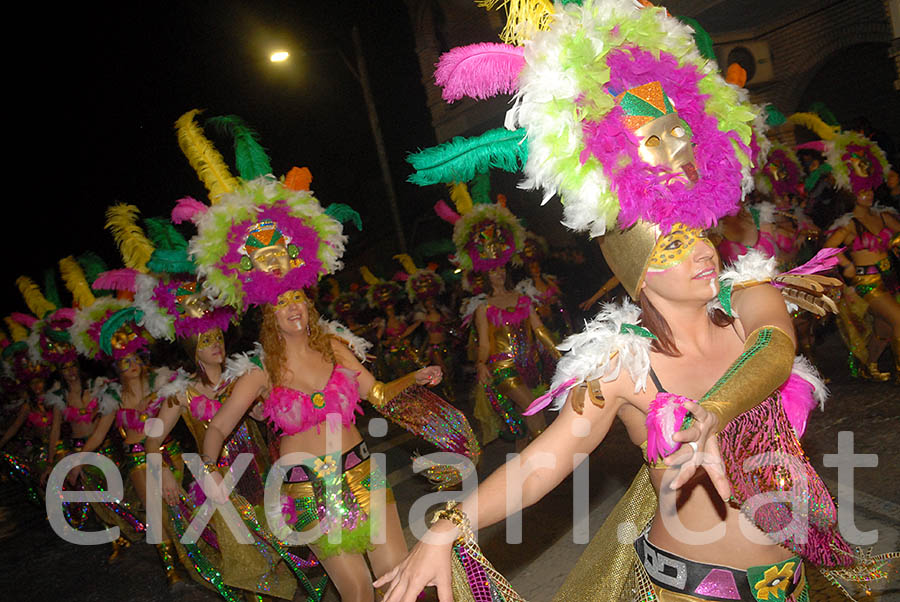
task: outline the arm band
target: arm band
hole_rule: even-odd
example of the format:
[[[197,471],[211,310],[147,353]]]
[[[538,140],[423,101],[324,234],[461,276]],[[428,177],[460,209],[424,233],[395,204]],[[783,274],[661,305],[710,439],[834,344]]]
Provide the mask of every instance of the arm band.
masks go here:
[[[400,378],[387,383],[376,381],[369,392],[367,398],[370,403],[376,407],[382,407],[416,382],[416,372],[412,372]]]
[[[766,326],[753,331],[746,340],[743,352],[713,387],[704,396],[699,403],[708,411],[716,415],[719,419],[718,430],[721,431],[732,419],[762,402],[787,380],[791,373],[795,351],[791,338],[779,328],[772,326]]]

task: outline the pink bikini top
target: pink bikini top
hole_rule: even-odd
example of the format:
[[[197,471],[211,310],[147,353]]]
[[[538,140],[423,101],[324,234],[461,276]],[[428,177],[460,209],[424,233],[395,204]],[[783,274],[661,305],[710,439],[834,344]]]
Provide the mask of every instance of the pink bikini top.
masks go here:
[[[92,399],[90,403],[83,408],[76,408],[68,405],[63,411],[63,417],[67,422],[74,423],[88,423],[92,421],[98,406],[98,403],[96,399]]]
[[[42,408],[41,409],[30,412],[27,417],[27,421],[33,428],[40,429],[44,429],[50,427],[52,423],[52,412],[46,409]]]
[[[741,243],[727,239],[723,239],[718,246],[718,250],[723,263],[726,264],[732,264],[739,257],[747,253],[750,248],[752,248],[758,250],[767,256],[772,257],[776,255],[776,243],[774,238],[768,233],[759,230],[757,242],[751,247],[748,247]]]
[[[385,330],[385,336],[392,338],[396,338],[400,336],[406,330],[407,326],[401,323],[399,327],[395,329],[387,328]]]
[[[340,425],[347,426],[355,424],[356,414],[362,414],[356,372],[335,364],[324,388],[311,394],[287,387],[274,387],[264,402],[263,415],[283,436],[289,436],[305,431],[314,426],[319,430],[322,422],[328,422],[329,428],[336,430]]]
[[[527,295],[520,295],[515,306],[509,309],[489,305],[486,310],[488,320],[495,326],[508,325],[518,325],[530,316],[531,300]]]
[[[125,408],[117,410],[116,420],[119,427],[129,430],[139,431],[143,431],[144,423],[147,419],[155,417],[161,405],[162,398],[157,398],[148,405],[146,409],[142,410],[131,408]]]
[[[881,253],[885,253],[889,249],[892,232],[886,225],[876,234],[871,232],[860,222],[854,218],[857,235],[853,240],[851,246],[852,251],[865,251]]]

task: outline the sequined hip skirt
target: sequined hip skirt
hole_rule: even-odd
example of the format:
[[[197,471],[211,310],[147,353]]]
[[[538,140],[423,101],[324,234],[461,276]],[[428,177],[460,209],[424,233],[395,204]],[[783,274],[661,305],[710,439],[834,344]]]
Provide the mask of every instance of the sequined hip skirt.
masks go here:
[[[853,278],[852,283],[858,295],[864,299],[887,294],[896,295],[900,292],[900,284],[896,273],[891,265],[889,258],[885,258],[874,264],[857,266],[856,269],[857,273]]]
[[[638,559],[638,569],[645,571],[659,602],[724,601],[762,601],[809,602],[808,586],[802,560],[796,556],[787,560],[769,565],[751,567],[745,570],[697,562],[683,558],[657,547],[647,540],[647,530],[634,543]]]
[[[284,492],[290,499],[283,513],[292,527],[299,531],[307,531],[317,526],[321,529],[321,534],[311,545],[319,558],[326,558],[343,553],[363,553],[372,548],[371,538],[373,527],[372,523],[381,513],[373,514],[371,504],[371,492],[384,490],[384,499],[386,504],[394,503],[394,497],[383,472],[377,467],[373,468],[365,442],[338,456],[334,454],[323,455],[287,469]]]

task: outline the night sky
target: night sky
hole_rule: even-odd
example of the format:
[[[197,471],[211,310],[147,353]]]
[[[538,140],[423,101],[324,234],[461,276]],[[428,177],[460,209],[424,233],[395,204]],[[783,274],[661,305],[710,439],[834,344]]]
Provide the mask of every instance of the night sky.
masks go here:
[[[258,131],[278,177],[295,165],[309,167],[314,175],[313,190],[323,203],[350,203],[363,217],[364,233],[351,232],[350,253],[368,247],[374,240],[391,235],[390,215],[361,90],[338,52],[352,59],[351,26],[358,24],[402,212],[409,219],[430,209],[435,193],[404,183],[410,169],[403,159],[409,151],[435,144],[407,13],[403,1],[327,2],[267,2],[201,1],[166,3],[120,3],[101,9],[89,4],[55,10],[38,7],[6,22],[8,40],[19,26],[28,29],[27,42],[7,47],[7,92],[14,91],[14,108],[6,114],[12,126],[17,169],[7,175],[16,183],[6,204],[8,224],[2,279],[2,315],[25,309],[13,280],[24,273],[41,282],[42,272],[66,255],[95,250],[115,268],[121,264],[110,234],[103,229],[105,208],[116,201],[136,204],[144,217],[167,215],[178,198],[188,195],[207,202],[206,192],[178,148],[172,124],[185,110],[205,108],[202,118],[235,113]],[[271,44],[288,47],[293,57],[290,67],[277,69],[267,61]],[[207,129],[207,135],[233,167],[232,143]]]

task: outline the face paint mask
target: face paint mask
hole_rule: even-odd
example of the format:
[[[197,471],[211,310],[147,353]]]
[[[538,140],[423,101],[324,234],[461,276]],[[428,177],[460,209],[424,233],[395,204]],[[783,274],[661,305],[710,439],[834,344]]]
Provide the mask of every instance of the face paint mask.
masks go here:
[[[224,336],[221,330],[217,329],[213,329],[202,333],[198,336],[197,351],[218,345],[224,346]]]
[[[305,293],[299,290],[292,290],[281,294],[278,298],[276,305],[276,310],[283,309],[288,306],[295,303],[300,304],[305,304],[307,300]]]
[[[701,230],[696,228],[690,228],[682,224],[675,224],[669,234],[659,237],[649,260],[647,272],[662,272],[676,267],[689,257],[698,241],[710,244]]]

